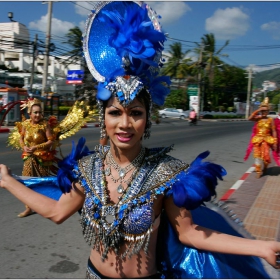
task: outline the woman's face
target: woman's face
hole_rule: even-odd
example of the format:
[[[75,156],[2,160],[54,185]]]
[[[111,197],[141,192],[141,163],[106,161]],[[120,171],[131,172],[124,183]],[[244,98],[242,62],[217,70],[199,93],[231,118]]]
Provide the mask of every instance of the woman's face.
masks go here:
[[[261,109],[261,114],[264,118],[265,117],[268,115],[269,111],[265,108],[262,110]]]
[[[41,107],[37,105],[33,105],[31,109],[30,118],[33,123],[38,123],[42,118],[42,111]]]
[[[141,139],[144,133],[147,119],[147,114],[145,106],[136,98],[129,106],[125,108],[119,103],[115,97],[114,97],[109,100],[107,105],[105,109],[105,123],[107,135],[109,136],[111,142],[117,147],[121,149],[128,149],[134,147],[141,147]]]

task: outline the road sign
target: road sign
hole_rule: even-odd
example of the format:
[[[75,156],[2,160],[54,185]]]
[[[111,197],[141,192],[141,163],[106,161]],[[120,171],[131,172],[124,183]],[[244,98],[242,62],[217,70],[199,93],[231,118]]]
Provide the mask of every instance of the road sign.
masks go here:
[[[82,84],[82,82],[84,75],[84,71],[82,70],[68,70],[67,74],[67,78],[66,83],[69,84]]]
[[[198,94],[198,85],[192,84],[190,84],[189,86],[188,84],[187,93],[189,96],[197,96]]]

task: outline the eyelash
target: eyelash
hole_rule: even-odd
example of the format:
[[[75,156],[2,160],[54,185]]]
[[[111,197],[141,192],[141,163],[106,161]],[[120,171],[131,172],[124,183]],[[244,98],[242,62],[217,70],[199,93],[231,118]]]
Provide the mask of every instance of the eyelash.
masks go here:
[[[142,116],[143,114],[143,112],[142,111],[134,110],[130,112],[130,116]],[[116,110],[112,110],[114,111],[109,111],[108,114],[114,116],[118,116],[120,115],[120,111]]]

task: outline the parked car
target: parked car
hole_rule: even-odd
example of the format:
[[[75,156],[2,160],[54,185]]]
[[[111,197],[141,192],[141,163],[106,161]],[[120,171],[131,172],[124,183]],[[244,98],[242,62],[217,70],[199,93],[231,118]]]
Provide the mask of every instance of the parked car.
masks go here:
[[[270,111],[267,116],[268,117],[273,118],[277,118],[278,114],[276,111]]]
[[[162,110],[159,110],[159,114],[161,118],[178,118],[183,120],[188,118],[188,113],[181,110],[182,109],[170,108],[166,108]]]

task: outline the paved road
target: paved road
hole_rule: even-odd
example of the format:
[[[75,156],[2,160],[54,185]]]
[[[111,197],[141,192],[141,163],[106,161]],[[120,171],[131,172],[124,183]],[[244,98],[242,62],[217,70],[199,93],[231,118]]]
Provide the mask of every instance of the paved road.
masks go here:
[[[0,257],[1,261],[0,272],[1,278],[84,278],[85,274],[86,263],[90,249],[84,241],[82,235],[79,223],[79,217],[77,213],[59,226],[35,214],[21,220],[15,216],[23,209],[23,205],[5,190],[0,189],[0,205],[1,209],[0,222]],[[228,173],[224,181],[219,184],[218,191],[220,197],[252,164],[252,159],[244,163],[243,158],[245,149],[250,136],[251,123],[245,122],[219,123],[201,122],[195,127],[190,127],[187,122],[181,121],[167,120],[158,125],[153,126],[151,139],[144,141],[145,146],[149,147],[175,144],[175,148],[170,154],[188,162],[200,152],[211,150],[209,160],[219,163],[227,169]],[[20,174],[22,166],[19,152],[10,150],[4,146],[7,135],[0,134],[0,161],[8,164],[16,174]],[[80,131],[76,136],[63,140],[62,149],[63,154],[69,153],[72,139],[76,141],[82,135],[88,139],[87,144],[91,149],[98,143],[99,129],[94,127],[89,127]]]

